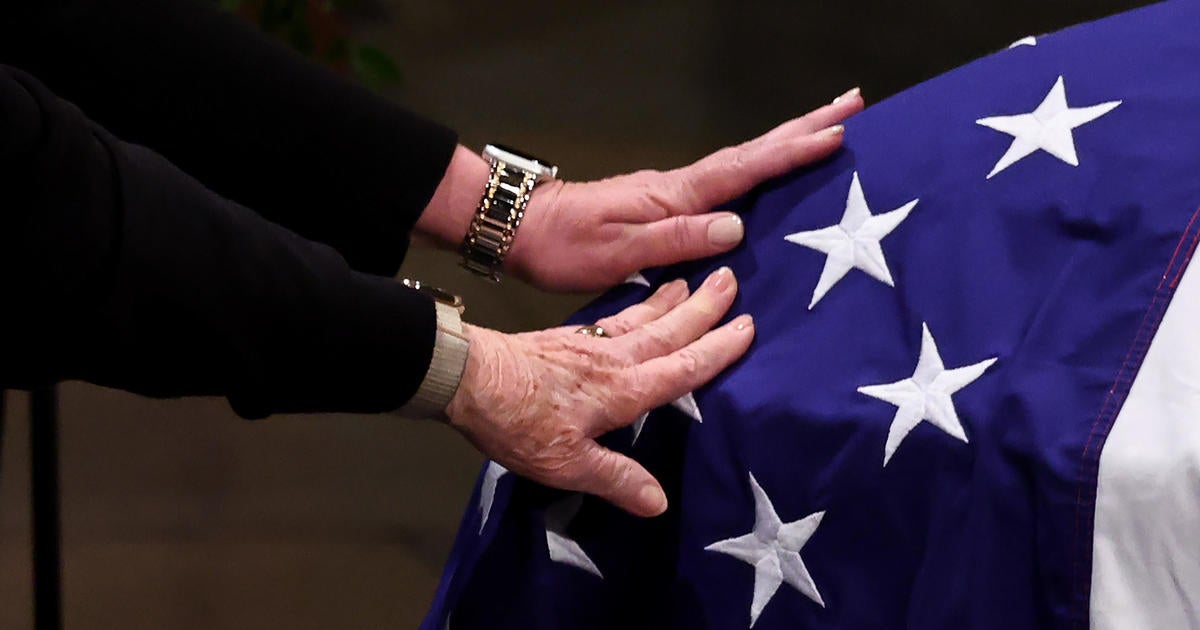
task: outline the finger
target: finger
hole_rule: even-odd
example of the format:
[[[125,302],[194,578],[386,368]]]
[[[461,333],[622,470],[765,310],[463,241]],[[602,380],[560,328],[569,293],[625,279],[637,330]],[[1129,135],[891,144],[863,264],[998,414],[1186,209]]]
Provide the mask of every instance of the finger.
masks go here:
[[[627,225],[629,250],[636,266],[640,268],[664,266],[688,260],[696,260],[729,251],[742,241],[745,230],[741,218],[734,213],[720,212],[700,215],[679,215],[643,224]]]
[[[696,340],[712,328],[729,309],[736,294],[737,284],[733,272],[727,267],[722,267],[710,275],[691,297],[659,318],[615,340],[639,363],[674,352]]]
[[[685,167],[665,172],[649,170],[632,173],[619,177],[624,186],[640,191],[637,201],[614,204],[607,216],[611,221],[641,223],[673,216],[707,212],[714,207],[746,192],[762,181],[824,157],[838,148],[841,142],[841,131],[837,124],[862,110],[864,103],[859,90],[855,88],[838,97],[834,101],[803,116],[783,123],[763,135],[737,146],[725,148]]]
[[[678,181],[672,189],[678,190],[679,203],[675,205],[679,213],[692,214],[705,211],[746,193],[761,182],[783,175],[799,167],[819,160],[831,154],[841,146],[844,129],[841,125],[835,125],[815,133],[771,142],[753,142],[720,150],[683,169],[667,173],[666,177],[677,177]]]
[[[582,471],[579,478],[578,489],[598,496],[637,516],[650,517],[662,514],[667,509],[667,499],[661,485],[644,467],[629,457],[602,447],[593,441],[588,441],[577,460]]]
[[[746,313],[724,325],[707,333],[694,342],[672,353],[647,361],[636,367],[638,381],[644,386],[646,410],[667,404],[706,384],[722,371],[741,357],[749,347],[754,335],[754,320]]]
[[[857,89],[838,97],[836,102],[780,126],[764,135],[740,145],[720,150],[687,167],[666,173],[666,177],[678,177],[680,181],[666,184],[666,191],[676,191],[678,203],[671,204],[679,213],[690,214],[707,211],[713,207],[744,194],[763,181],[780,176],[794,169],[826,157],[841,146],[844,128],[838,123],[862,109],[863,102]]]
[[[857,113],[863,109],[864,104],[859,88],[855,88],[838,97],[834,101],[803,116],[788,121],[750,142],[775,142],[788,138],[811,134],[840,123],[850,116]]]
[[[622,335],[660,317],[684,301],[689,296],[689,290],[685,280],[679,279],[663,285],[652,295],[644,301],[629,307],[614,315],[599,320],[595,323],[602,327],[607,334],[614,337]]]

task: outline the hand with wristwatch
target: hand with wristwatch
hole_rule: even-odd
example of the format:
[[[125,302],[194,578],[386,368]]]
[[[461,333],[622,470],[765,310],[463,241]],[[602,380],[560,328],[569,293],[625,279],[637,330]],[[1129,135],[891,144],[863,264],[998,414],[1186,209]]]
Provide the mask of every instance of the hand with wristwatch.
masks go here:
[[[737,282],[728,268],[721,268],[692,293],[681,279],[665,284],[645,301],[589,326],[507,334],[462,323],[463,300],[447,292],[406,279],[406,285],[429,294],[435,301],[437,328],[433,360],[416,396],[397,413],[411,417],[436,417],[446,420],[487,456],[513,472],[549,486],[595,494],[641,517],[661,514],[668,505],[659,483],[637,461],[600,446],[594,439],[705,384],[748,350],[755,327],[745,313],[714,329],[733,303]],[[801,118],[794,119],[749,142],[718,151],[686,167],[669,171],[642,171],[588,183],[563,182],[550,162],[502,145],[487,145],[481,157],[459,146],[441,183],[418,223],[416,230],[447,246],[457,242],[464,269],[495,283],[507,272],[546,290],[591,291],[612,287],[641,269],[711,256],[734,248],[744,235],[739,217],[710,209],[747,192],[761,182],[826,157],[841,146],[843,120],[864,107],[857,88]]]

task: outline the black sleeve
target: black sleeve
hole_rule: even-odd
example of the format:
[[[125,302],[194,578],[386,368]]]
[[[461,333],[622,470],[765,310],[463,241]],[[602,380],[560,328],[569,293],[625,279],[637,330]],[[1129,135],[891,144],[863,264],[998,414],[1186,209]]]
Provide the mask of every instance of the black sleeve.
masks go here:
[[[296,232],[339,249],[354,269],[394,276],[406,252],[409,233],[443,175],[458,141],[454,131],[422,118],[317,65],[256,30],[243,19],[218,9],[212,0],[15,0],[3,3],[5,16],[0,19],[0,62],[29,71],[61,97],[78,105],[96,122],[126,140],[152,148],[211,189]]]
[[[333,248],[307,240],[210,191],[150,150],[118,141],[23,72],[0,65],[0,279],[6,291],[0,313],[0,387],[24,387],[57,380],[80,379],[158,397],[189,395],[225,395],[238,414],[251,419],[279,412],[380,412],[400,407],[415,391],[431,360],[435,325],[433,302],[388,278],[352,270]]]

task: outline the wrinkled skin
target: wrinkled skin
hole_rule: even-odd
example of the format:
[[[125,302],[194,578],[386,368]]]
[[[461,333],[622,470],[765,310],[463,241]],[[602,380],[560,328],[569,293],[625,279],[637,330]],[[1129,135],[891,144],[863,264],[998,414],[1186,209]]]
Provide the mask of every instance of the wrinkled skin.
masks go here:
[[[517,474],[551,486],[596,494],[637,515],[654,516],[666,510],[666,499],[658,482],[636,461],[596,444],[595,437],[632,423],[641,413],[669,402],[701,386],[747,351],[755,331],[750,317],[743,315],[716,329],[711,328],[726,314],[736,294],[736,281],[728,267],[715,271],[692,296],[682,280],[666,284],[645,301],[599,323],[612,338],[598,338],[577,334],[574,326],[513,335],[467,326],[471,347],[462,385],[447,410],[453,424],[479,449]]]
[[[597,338],[576,334],[574,326],[512,335],[468,325],[464,329],[471,343],[461,385],[446,411],[453,426],[486,455],[519,475],[549,486],[595,494],[638,516],[655,516],[665,511],[668,502],[658,482],[636,461],[600,446],[594,438],[635,421],[644,412],[665,404],[705,384],[746,352],[754,336],[753,320],[745,314],[714,330],[731,305],[737,290],[733,273],[725,269],[715,272],[692,296],[681,280],[663,286],[649,299],[599,323],[613,338]],[[855,89],[826,106],[738,146],[725,148],[685,167],[669,171],[641,171],[585,184],[549,180],[536,188],[505,265],[508,272],[546,290],[587,291],[612,287],[641,269],[711,256],[733,249],[745,234],[739,218],[709,210],[749,191],[759,183],[830,155],[842,144],[842,120],[862,110],[863,101]],[[460,217],[428,210],[419,227],[445,244],[455,242],[469,221],[469,209]],[[465,178],[446,177],[432,206],[466,205],[457,199],[478,200],[477,189],[459,183]],[[464,172],[486,173],[486,166],[464,149],[458,158]]]

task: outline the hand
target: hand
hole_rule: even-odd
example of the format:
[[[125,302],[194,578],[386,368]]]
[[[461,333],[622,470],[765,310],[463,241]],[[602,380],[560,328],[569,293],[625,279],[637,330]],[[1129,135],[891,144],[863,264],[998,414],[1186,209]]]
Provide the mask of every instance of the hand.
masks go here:
[[[668,502],[659,483],[635,460],[600,446],[594,438],[632,423],[644,412],[663,405],[703,385],[745,353],[752,341],[754,326],[749,315],[742,315],[720,328],[711,329],[729,309],[736,293],[736,281],[728,267],[714,272],[690,298],[686,283],[681,279],[664,285],[648,299],[598,323],[612,338],[599,338],[577,334],[575,327],[562,327],[536,332],[512,335],[466,325],[471,345],[461,385],[447,409],[451,423],[485,454],[519,475],[550,486],[595,494],[638,516],[655,516],[665,511]]]
[[[589,183],[549,181],[536,188],[505,265],[512,274],[546,290],[585,291],[609,288],[641,269],[711,256],[731,249],[741,241],[744,231],[740,218],[730,212],[710,213],[714,207],[748,192],[757,184],[828,156],[842,144],[842,128],[838,123],[864,107],[857,88],[838,98],[834,103],[786,123],[760,137],[737,146],[722,149],[686,167],[666,172],[647,170]]]

